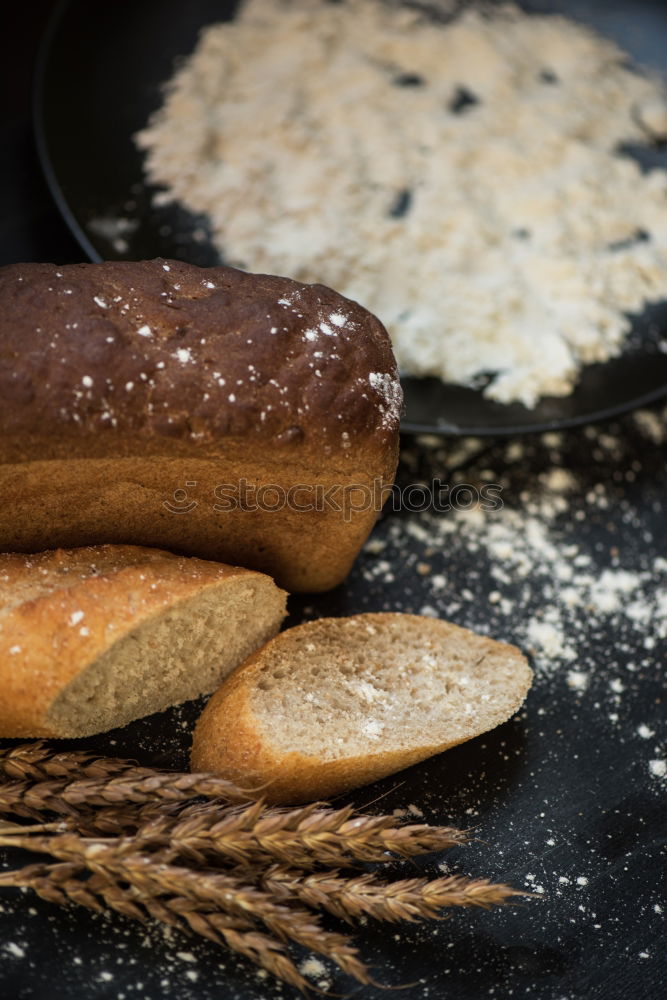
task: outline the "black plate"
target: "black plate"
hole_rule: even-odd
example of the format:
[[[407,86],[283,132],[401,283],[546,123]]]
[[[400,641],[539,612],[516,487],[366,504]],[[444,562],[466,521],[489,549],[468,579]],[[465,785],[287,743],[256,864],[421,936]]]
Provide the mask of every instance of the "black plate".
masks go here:
[[[142,159],[131,138],[161,102],[161,84],[171,76],[175,59],[192,52],[201,26],[233,16],[237,4],[226,0],[120,0],[107,4],[70,0],[59,5],[45,38],[37,77],[35,113],[38,146],[46,176],[59,208],[88,256],[93,260],[173,257],[206,266],[220,262],[206,234],[206,222],[175,206],[156,208],[151,203],[151,190],[142,181]],[[667,305],[647,310],[635,323],[624,355],[606,363],[588,366],[571,396],[543,398],[532,410],[520,404],[504,405],[485,399],[481,392],[433,379],[404,378],[406,402],[403,430],[458,434],[508,434],[566,427],[607,418],[651,402],[667,394],[667,355],[662,348],[667,332]],[[667,6],[659,0],[616,4],[603,0],[558,0],[552,3],[528,3],[530,9],[558,11],[580,17],[622,44],[640,64],[667,70]],[[110,237],[102,220],[130,218],[134,229]],[[641,156],[647,166],[667,165],[667,150],[646,150]]]

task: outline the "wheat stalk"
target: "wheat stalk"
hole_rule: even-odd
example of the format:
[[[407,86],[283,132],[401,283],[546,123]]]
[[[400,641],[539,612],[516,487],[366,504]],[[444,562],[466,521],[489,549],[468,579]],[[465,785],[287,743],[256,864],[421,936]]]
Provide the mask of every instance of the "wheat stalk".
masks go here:
[[[110,758],[89,760],[89,755],[78,753],[50,755],[40,746],[33,750],[30,745],[5,752],[0,758],[0,772],[16,779],[0,785],[0,814],[19,816],[23,818],[38,819],[46,812],[69,817],[80,832],[91,833],[119,834],[137,828],[152,813],[169,811],[168,806],[178,807],[200,797],[219,802],[230,803],[248,802],[254,795],[215,775],[165,772],[135,766],[127,761]],[[78,766],[90,775],[84,778],[76,777]],[[49,777],[49,771],[59,774],[57,778]]]
[[[3,826],[0,830],[0,846],[18,847],[35,852],[49,854],[64,861],[82,865],[92,872],[114,880],[126,881],[148,897],[160,897],[166,894],[214,905],[223,912],[236,917],[251,917],[262,922],[273,934],[284,941],[291,940],[334,961],[342,970],[364,984],[372,982],[365,964],[358,958],[358,951],[346,936],[323,928],[316,915],[307,910],[277,902],[267,893],[232,876],[156,862],[150,855],[126,854],[112,841],[87,841],[72,832],[53,836],[26,834]]]
[[[75,780],[82,777],[106,779],[127,770],[144,771],[154,774],[151,769],[141,768],[133,761],[116,758],[101,758],[86,751],[57,751],[49,748],[42,740],[0,750],[0,776],[21,781],[40,782],[54,779]]]
[[[171,803],[158,799],[141,804],[102,807],[74,806],[57,797],[57,793],[52,791],[53,797],[33,794],[32,788],[24,783],[14,783],[0,786],[0,816],[12,816],[41,822],[47,814],[54,814],[68,824],[70,828],[85,836],[125,836],[135,832],[144,824],[157,815],[169,815],[178,810],[182,803]]]
[[[204,865],[212,855],[222,855],[237,864],[270,864],[276,860],[293,867],[308,869],[321,865],[349,866],[351,862],[385,862],[393,860],[392,854],[407,857],[460,845],[466,842],[467,833],[453,828],[418,825],[397,826],[394,816],[376,816],[358,815],[350,806],[335,810],[318,803],[294,809],[270,808],[259,802],[241,809],[220,809],[207,805],[174,817],[160,815],[145,823],[137,837],[142,850],[150,847],[164,851],[165,861],[183,856]]]
[[[221,913],[211,904],[202,903],[182,896],[159,896],[141,891],[135,886],[122,887],[107,875],[98,873],[86,879],[81,878],[82,867],[76,863],[32,864],[20,870],[0,874],[0,887],[28,887],[46,901],[62,905],[73,903],[100,912],[107,906],[129,918],[145,923],[148,916],[185,933],[191,931],[216,943],[225,945],[257,964],[273,975],[305,992],[309,985],[295,967],[282,942],[266,933],[258,931],[251,919]]]
[[[238,864],[279,861],[290,866],[309,868],[322,864],[341,866],[351,861],[376,863],[391,860],[391,854],[405,857],[464,844],[468,834],[455,828],[423,825],[396,826],[395,817],[357,815],[350,806],[335,810],[320,803],[294,809],[271,808],[254,801],[241,810],[228,807],[245,794],[227,782],[209,775],[164,774],[153,772],[136,775],[131,771],[119,777],[73,781],[10,782],[0,786],[0,812],[37,820],[47,812],[66,817],[80,833],[93,836],[100,834],[121,835],[141,829],[142,845],[159,845],[173,857],[180,855],[203,861],[208,854],[221,855]],[[188,805],[192,797],[220,793],[205,805]]]
[[[321,802],[293,808],[271,807],[252,794],[212,775],[164,772],[116,758],[100,758],[81,752],[56,753],[40,742],[0,752],[0,814],[41,821],[31,827],[10,822],[0,826],[0,845],[44,853],[57,860],[0,874],[0,886],[26,886],[56,904],[76,903],[97,911],[107,907],[135,920],[153,919],[230,947],[286,982],[304,990],[311,987],[296,968],[287,949],[290,941],[322,954],[363,984],[373,982],[350,937],[322,927],[317,909],[351,922],[364,916],[392,922],[437,918],[445,907],[501,905],[520,893],[505,885],[457,876],[437,879],[412,878],[391,882],[367,873],[342,874],[343,870],[368,862],[376,864],[465,844],[468,832],[423,824],[399,825],[393,816],[357,814],[351,806],[335,809]]]
[[[163,772],[140,768],[128,768],[125,773],[107,778],[66,779],[41,781],[32,784],[28,781],[8,782],[0,785],[0,811],[30,816],[47,811],[73,816],[77,810],[105,807],[121,808],[128,805],[140,805],[180,803],[199,797],[232,803],[249,802],[251,795],[229,782],[213,775]]]
[[[326,910],[335,916],[348,921],[366,916],[382,921],[395,922],[438,918],[442,909],[452,907],[479,907],[487,909],[508,902],[512,897],[525,894],[506,885],[493,883],[485,879],[471,879],[457,875],[435,879],[417,878],[386,882],[370,874],[344,878],[337,871],[308,874],[275,867],[260,875],[261,885],[276,898],[290,899],[297,898],[307,906]]]
[[[0,785],[0,812],[34,818],[46,811],[76,817],[81,810],[111,808],[121,810],[126,806],[147,806],[185,803],[197,797],[233,803],[247,802],[256,798],[258,790],[247,791],[239,788],[231,782],[211,774],[181,773],[137,766],[136,762],[120,758],[103,758],[81,751],[55,752],[39,741],[0,751],[0,775],[12,780]]]

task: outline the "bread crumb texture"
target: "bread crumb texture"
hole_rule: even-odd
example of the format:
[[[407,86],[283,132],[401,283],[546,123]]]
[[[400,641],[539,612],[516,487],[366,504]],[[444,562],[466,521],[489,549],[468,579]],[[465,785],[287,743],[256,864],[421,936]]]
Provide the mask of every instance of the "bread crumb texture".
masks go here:
[[[208,27],[169,84],[163,106],[137,138],[149,180],[159,186],[158,202],[177,200],[194,212],[207,214],[220,256],[238,266],[326,282],[376,312],[388,327],[403,370],[470,385],[495,372],[483,391],[490,398],[533,405],[540,396],[568,394],[583,364],[607,359],[621,352],[634,313],[667,296],[667,173],[660,169],[643,171],[627,150],[667,137],[667,96],[660,82],[630,67],[627,53],[583,25],[557,15],[525,13],[512,5],[484,5],[457,11],[455,3],[434,3],[436,15],[398,3],[359,0],[327,5],[318,0],[245,1],[231,21]]]
[[[370,614],[338,619],[324,619],[286,631],[265,649],[260,668],[253,673],[251,706],[261,732],[278,752],[296,750],[326,760],[369,753],[461,742],[502,722],[518,708],[530,684],[530,671],[518,650],[442,621],[401,614]]]
[[[522,705],[533,676],[520,650],[440,620],[400,613],[379,613],[340,618],[324,618],[286,630],[256,653],[219,688],[206,707],[194,731],[192,769],[214,771],[247,788],[258,788],[270,802],[296,802],[328,797],[391,774],[481,734],[507,720]]]
[[[109,545],[47,552],[32,556],[0,554],[0,680],[4,696],[0,705],[0,733],[3,737],[50,736],[73,737],[103,732],[209,692],[254,649],[277,632],[285,612],[285,595],[267,575],[142,547]]]

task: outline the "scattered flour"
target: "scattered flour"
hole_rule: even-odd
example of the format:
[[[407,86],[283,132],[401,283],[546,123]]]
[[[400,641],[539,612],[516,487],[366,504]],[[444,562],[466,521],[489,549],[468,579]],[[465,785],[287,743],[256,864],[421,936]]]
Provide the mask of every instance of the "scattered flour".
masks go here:
[[[320,990],[327,990],[331,985],[331,978],[325,965],[320,959],[313,955],[308,957],[301,962],[298,967],[300,973],[304,976],[316,982],[317,985]]]
[[[570,690],[582,696],[600,687],[592,681],[602,673],[610,698],[622,699],[634,671],[659,661],[659,646],[667,637],[667,560],[661,555],[644,556],[644,542],[660,551],[660,538],[637,528],[637,510],[630,504],[615,508],[612,474],[631,482],[638,466],[633,450],[624,450],[621,439],[591,427],[583,435],[591,442],[580,465],[564,465],[561,436],[549,433],[533,444],[514,441],[495,449],[500,475],[494,473],[481,441],[465,452],[466,471],[457,471],[460,445],[419,439],[419,458],[406,449],[402,457],[410,479],[418,466],[425,481],[454,466],[451,483],[465,481],[478,490],[482,473],[501,488],[502,505],[494,509],[480,503],[473,509],[413,512],[390,522],[381,539],[372,538],[365,551],[382,556],[367,561],[363,572],[368,582],[390,583],[399,576],[406,581],[412,565],[417,583],[414,604],[405,609],[446,619],[513,642],[529,653],[539,676],[560,675]],[[635,420],[649,449],[656,424],[667,425],[667,411],[651,420]],[[522,469],[532,466],[544,448],[551,464],[548,471],[527,479]],[[605,545],[592,546],[579,524],[597,521]],[[639,667],[626,656],[616,659],[616,643],[623,649],[635,648]],[[646,724],[637,730],[640,737],[650,738]],[[612,534],[606,535],[604,525],[613,519]]]
[[[389,328],[403,369],[472,385],[488,371],[497,375],[484,391],[493,399],[533,404],[542,394],[567,395],[582,365],[618,354],[631,324],[627,316],[667,296],[667,172],[655,169],[646,174],[620,147],[645,143],[667,136],[667,98],[659,83],[629,68],[623,51],[582,25],[555,15],[526,14],[512,5],[469,8],[447,21],[397,2],[350,0],[344,4],[325,4],[320,0],[245,0],[232,21],[208,27],[167,88],[164,105],[138,137],[148,179],[161,187],[158,202],[175,200],[209,217],[218,250],[227,261],[254,270],[285,273],[305,281],[324,281],[376,312]]]
[[[4,946],[7,953],[16,958],[21,958],[25,957],[25,949],[14,942],[7,942]]]
[[[552,623],[534,618],[527,623],[526,636],[529,643],[547,657],[561,656],[570,659],[576,659],[576,652],[567,645],[563,630]]]
[[[656,413],[648,410],[639,410],[634,415],[634,419],[641,430],[656,444],[661,444],[665,441],[666,431],[665,426]]]
[[[129,250],[129,239],[139,227],[139,221],[130,217],[100,216],[88,220],[87,227],[94,233],[107,241],[117,253],[124,254]]]
[[[586,672],[570,670],[567,675],[567,683],[570,688],[576,691],[585,691],[589,682],[589,676]]]
[[[663,759],[654,759],[649,762],[649,772],[653,777],[661,779],[667,777],[667,762]]]
[[[429,533],[436,545],[443,545],[453,536],[471,552],[488,560],[490,575],[496,585],[494,605],[499,614],[513,620],[516,616],[516,584],[525,581],[519,591],[526,605],[526,621],[519,627],[525,647],[533,653],[538,669],[546,672],[579,659],[577,636],[587,627],[616,619],[647,633],[647,639],[667,637],[667,576],[659,563],[645,570],[597,569],[590,555],[571,542],[557,519],[565,520],[557,496],[537,493],[527,505],[528,513],[507,507],[495,512],[457,511],[445,520],[422,514],[418,526],[409,522],[406,530],[415,538],[427,523]],[[582,690],[587,686],[588,673],[572,666],[567,675],[567,683],[572,689]],[[604,501],[604,494],[597,494],[591,499],[593,508]],[[621,694],[622,682],[615,679],[613,690]],[[437,607],[429,611],[442,613]],[[530,599],[540,596],[541,602]]]

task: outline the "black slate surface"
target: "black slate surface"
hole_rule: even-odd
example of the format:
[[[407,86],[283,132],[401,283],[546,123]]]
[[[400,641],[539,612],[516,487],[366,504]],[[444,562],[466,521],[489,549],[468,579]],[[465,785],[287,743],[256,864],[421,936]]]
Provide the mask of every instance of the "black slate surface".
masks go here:
[[[434,612],[535,649],[536,680],[525,707],[515,719],[488,735],[354,795],[354,802],[384,811],[417,807],[430,820],[474,826],[480,839],[471,846],[400,869],[436,873],[444,861],[451,871],[487,876],[536,891],[537,898],[499,912],[458,913],[434,926],[366,926],[359,935],[363,953],[382,983],[411,984],[398,995],[409,1000],[528,997],[544,1000],[656,1000],[665,995],[664,912],[665,780],[650,762],[665,760],[664,672],[667,628],[665,541],[665,416],[657,409],[648,417],[553,436],[512,441],[405,440],[399,482],[499,484],[504,507],[478,523],[473,513],[387,512],[345,585],[328,595],[291,600],[292,622],[317,615],[388,609]],[[55,907],[19,891],[0,892],[0,996],[20,1000],[140,1000],[264,1000],[295,995],[216,947],[194,939],[166,938],[157,928]],[[2,119],[0,250],[2,262],[24,259],[70,261],[81,257],[49,201],[36,166],[28,116],[29,68],[46,1],[15,9]],[[185,765],[191,725],[200,706],[190,705],[78,745],[168,766]],[[605,570],[628,572],[628,590],[604,613],[594,588]],[[552,618],[574,654],[572,659],[535,640],[531,624]],[[387,995],[371,987],[361,988],[327,970],[332,990],[369,999]],[[567,685],[572,669],[586,675],[586,688]],[[568,586],[583,600],[578,606],[567,605]],[[563,578],[563,564],[574,568],[574,583]],[[572,473],[567,483],[555,468]]]

